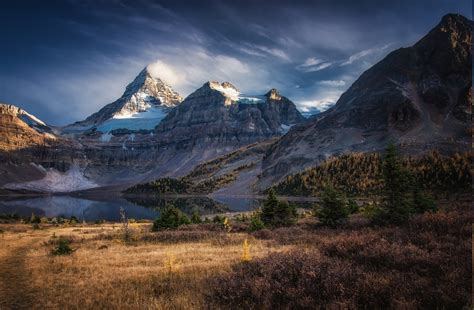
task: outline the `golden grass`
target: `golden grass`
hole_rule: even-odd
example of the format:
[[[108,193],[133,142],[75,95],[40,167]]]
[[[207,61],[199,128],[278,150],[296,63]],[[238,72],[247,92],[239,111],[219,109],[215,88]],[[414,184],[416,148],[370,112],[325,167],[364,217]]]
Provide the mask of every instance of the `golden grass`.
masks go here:
[[[5,231],[0,237],[3,245],[0,250],[0,270],[10,269],[10,273],[3,276],[0,288],[0,295],[6,308],[19,303],[16,298],[32,308],[71,309],[182,309],[205,308],[203,295],[206,291],[207,279],[229,270],[230,266],[242,260],[243,240],[248,239],[251,246],[251,258],[261,257],[273,252],[289,250],[290,246],[276,246],[269,242],[253,238],[246,233],[236,233],[228,234],[216,232],[215,239],[192,242],[181,242],[174,244],[136,241],[126,244],[120,238],[119,225],[108,224],[71,227],[44,227],[40,230],[32,230],[30,225],[8,224],[1,227]],[[71,256],[50,256],[51,246],[47,241],[60,235],[74,240],[71,246],[78,249]],[[149,231],[149,224],[133,224],[134,235],[139,235]],[[225,241],[220,240],[220,236],[225,237]],[[9,283],[17,283],[9,287]]]

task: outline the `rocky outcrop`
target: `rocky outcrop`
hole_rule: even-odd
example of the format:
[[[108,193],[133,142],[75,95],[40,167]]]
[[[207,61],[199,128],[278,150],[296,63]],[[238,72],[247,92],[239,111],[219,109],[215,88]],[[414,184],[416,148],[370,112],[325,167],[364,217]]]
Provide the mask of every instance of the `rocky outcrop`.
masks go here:
[[[0,103],[0,151],[11,151],[41,145],[47,145],[53,143],[57,138],[54,134],[52,129],[43,122],[34,116],[16,106]]]
[[[181,104],[171,111],[167,117],[162,121],[155,131],[157,141],[164,144],[175,143],[191,146],[202,143],[214,141],[225,145],[240,146],[283,134],[290,127],[305,120],[290,100],[280,95],[276,97],[277,91],[273,90],[264,96],[242,96],[235,87],[229,83],[208,82],[186,98]]]
[[[327,157],[353,151],[377,151],[383,149],[390,141],[398,143],[404,152],[417,153],[436,148],[441,152],[453,152],[459,150],[469,150],[471,146],[471,137],[470,133],[471,121],[472,78],[471,74],[472,56],[471,52],[472,36],[472,22],[460,15],[451,14],[445,16],[440,23],[423,38],[412,47],[395,50],[374,66],[362,74],[340,98],[334,107],[312,119],[307,125],[293,129],[274,145],[264,161],[260,187],[264,188],[288,175],[319,163]]]

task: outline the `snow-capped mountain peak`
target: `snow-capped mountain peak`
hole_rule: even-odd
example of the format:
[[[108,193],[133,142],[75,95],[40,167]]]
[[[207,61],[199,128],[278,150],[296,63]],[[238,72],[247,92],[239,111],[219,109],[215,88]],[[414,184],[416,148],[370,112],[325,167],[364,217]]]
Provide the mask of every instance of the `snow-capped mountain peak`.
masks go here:
[[[121,129],[138,130],[143,129],[148,130],[152,129],[166,116],[170,109],[174,107],[182,101],[182,97],[169,85],[161,79],[152,76],[146,66],[138,75],[126,88],[124,93],[118,100],[103,107],[102,109],[88,117],[85,121],[79,122],[66,127],[64,132],[80,132],[94,128],[104,133],[117,129]]]
[[[230,99],[234,101],[237,101],[240,94],[236,87],[231,84],[232,83],[226,82],[221,83],[214,81],[209,81],[204,85],[208,85],[210,89],[216,90],[220,92],[225,96]]]

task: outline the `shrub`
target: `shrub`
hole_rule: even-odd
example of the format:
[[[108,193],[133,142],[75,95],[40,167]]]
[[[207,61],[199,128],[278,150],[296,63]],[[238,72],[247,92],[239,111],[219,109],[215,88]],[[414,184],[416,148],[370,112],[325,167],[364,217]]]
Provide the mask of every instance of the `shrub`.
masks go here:
[[[431,197],[421,192],[421,190],[417,189],[416,189],[414,193],[413,201],[414,207],[414,212],[419,213],[429,212],[433,212],[437,210],[435,202]]]
[[[69,224],[74,225],[78,223],[79,222],[77,218],[78,217],[72,216],[71,215],[69,222]]]
[[[191,223],[196,224],[201,224],[202,222],[202,221],[201,217],[197,211],[194,211],[191,217]]]
[[[320,207],[315,211],[320,221],[324,225],[331,226],[333,227],[346,222],[349,214],[349,210],[347,204],[347,200],[345,196],[331,187],[326,187],[321,195],[321,203]]]
[[[34,224],[38,224],[41,223],[41,218],[37,216],[33,213],[32,214],[30,218],[30,223]]]
[[[169,206],[163,211],[159,218],[155,219],[152,229],[153,231],[157,231],[161,229],[177,228],[182,225],[190,224],[189,218],[181,211],[173,206]]]
[[[260,217],[260,213],[259,212],[255,212],[252,216],[250,220],[250,224],[249,229],[251,231],[255,231],[260,230],[265,228],[265,226]]]
[[[70,243],[69,240],[65,239],[60,239],[55,247],[51,250],[51,254],[56,256],[61,255],[69,255],[73,253],[75,251],[70,247]]]
[[[349,198],[347,202],[347,206],[350,214],[354,214],[359,212],[359,207],[355,200],[351,198]]]
[[[225,217],[222,217],[218,215],[215,215],[212,221],[214,223],[219,224],[223,224],[225,219]]]

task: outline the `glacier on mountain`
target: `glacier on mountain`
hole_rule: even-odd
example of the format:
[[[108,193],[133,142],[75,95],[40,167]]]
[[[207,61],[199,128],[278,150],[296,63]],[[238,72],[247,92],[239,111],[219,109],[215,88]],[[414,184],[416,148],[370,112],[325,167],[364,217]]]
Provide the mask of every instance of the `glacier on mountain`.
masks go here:
[[[167,108],[159,106],[153,107],[149,106],[145,111],[141,112],[131,112],[127,114],[114,115],[114,117],[107,120],[98,126],[97,125],[97,130],[106,133],[116,129],[142,130],[153,130],[167,114]]]

